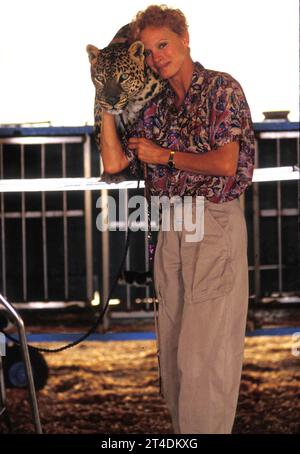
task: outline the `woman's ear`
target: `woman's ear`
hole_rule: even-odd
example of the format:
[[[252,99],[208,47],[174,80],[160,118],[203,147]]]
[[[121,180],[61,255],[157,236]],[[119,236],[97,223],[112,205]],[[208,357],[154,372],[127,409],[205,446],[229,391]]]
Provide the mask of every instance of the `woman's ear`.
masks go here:
[[[183,40],[184,46],[185,44],[188,48],[190,40],[188,31],[185,31],[183,37],[182,42]]]

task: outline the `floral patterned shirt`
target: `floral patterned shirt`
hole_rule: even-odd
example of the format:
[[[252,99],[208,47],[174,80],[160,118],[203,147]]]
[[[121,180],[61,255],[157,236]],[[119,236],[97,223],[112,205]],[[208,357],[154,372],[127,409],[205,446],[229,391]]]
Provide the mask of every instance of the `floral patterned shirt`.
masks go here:
[[[143,137],[153,141],[162,147],[177,151],[182,151],[192,153],[205,153],[233,141],[238,141],[240,145],[238,164],[235,176],[209,176],[194,172],[171,168],[165,165],[147,165],[146,187],[151,195],[166,195],[170,197],[174,196],[195,195],[203,196],[210,201],[220,203],[232,200],[240,196],[251,183],[252,179],[254,159],[254,136],[250,111],[243,91],[239,83],[228,74],[205,69],[200,63],[195,62],[191,85],[182,104],[178,110],[175,106],[175,93],[170,86],[149,103],[143,110],[133,128],[128,132],[128,136]],[[123,139],[124,150],[129,160],[130,168],[133,173],[137,175],[140,164],[136,157],[135,152],[127,147],[127,140]]]

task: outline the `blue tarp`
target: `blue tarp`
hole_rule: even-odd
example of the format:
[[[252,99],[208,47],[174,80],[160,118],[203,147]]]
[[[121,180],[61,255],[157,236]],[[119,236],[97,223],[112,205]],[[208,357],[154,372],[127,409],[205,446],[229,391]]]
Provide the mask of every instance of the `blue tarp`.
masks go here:
[[[142,340],[155,340],[155,332],[123,332],[121,333],[108,333],[104,334],[94,333],[85,341],[119,341]],[[27,338],[29,342],[72,342],[78,339],[83,333],[44,333],[38,334],[29,334]],[[265,336],[280,336],[291,335],[295,333],[300,333],[300,327],[285,327],[281,328],[259,329],[246,333],[246,337]]]

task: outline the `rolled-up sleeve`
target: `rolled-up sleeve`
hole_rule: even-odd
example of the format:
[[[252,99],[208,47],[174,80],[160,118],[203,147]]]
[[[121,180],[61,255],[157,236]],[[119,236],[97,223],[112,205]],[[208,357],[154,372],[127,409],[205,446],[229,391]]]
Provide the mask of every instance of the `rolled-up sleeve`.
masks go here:
[[[213,151],[224,145],[234,141],[239,142],[239,155],[237,172],[235,177],[228,177],[235,183],[235,187],[238,187],[240,192],[243,192],[251,183],[254,167],[255,140],[250,110],[244,93],[239,83],[228,74],[223,73],[216,78],[211,92],[210,103],[211,110],[210,125],[210,146]]]
[[[127,134],[122,136],[121,138],[121,142],[124,153],[129,163],[129,169],[131,174],[137,177],[139,176],[140,170],[140,163],[133,149],[132,151],[128,146],[128,141],[129,137],[137,136],[134,134],[135,130],[134,129],[129,131],[128,130]]]
[[[141,173],[141,164],[136,155],[135,151],[130,149],[128,146],[128,139],[131,137],[148,138],[146,139],[152,140],[153,132],[153,116],[156,111],[156,103],[152,103],[148,105],[141,111],[137,120],[131,127],[127,128],[126,133],[122,136],[121,141],[124,152],[129,162],[130,173],[138,177],[139,177]]]
[[[126,132],[121,132],[118,128],[120,142],[124,153],[129,162],[129,166],[117,173],[111,174],[104,171],[101,176],[101,181],[108,183],[119,183],[126,180],[129,180],[133,177],[140,178],[140,163],[136,156],[135,152],[128,147],[128,141],[129,137],[133,136],[137,136],[138,131],[137,130],[138,123],[132,127],[127,127]]]
[[[210,126],[210,145],[212,149],[216,149],[230,142],[243,140],[244,137],[247,137],[247,130],[252,130],[252,124],[250,111],[243,91],[239,83],[230,76],[225,73],[217,77],[210,96],[211,117]]]

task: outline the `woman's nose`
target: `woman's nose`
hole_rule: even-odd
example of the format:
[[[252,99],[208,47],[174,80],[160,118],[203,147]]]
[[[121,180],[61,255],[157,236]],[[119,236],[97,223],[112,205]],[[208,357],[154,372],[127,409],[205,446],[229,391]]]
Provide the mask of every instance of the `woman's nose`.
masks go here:
[[[161,55],[159,53],[155,52],[153,52],[152,56],[154,64],[155,63],[159,63],[161,60]]]

